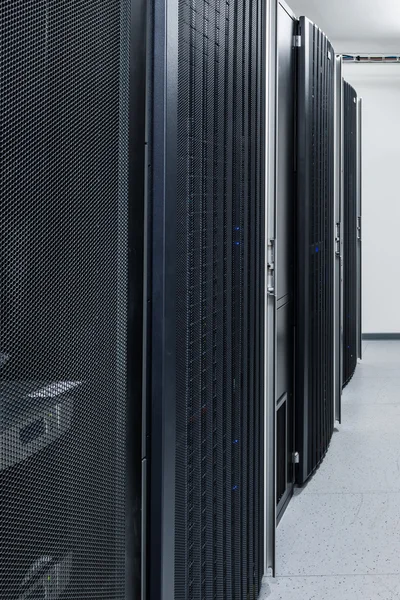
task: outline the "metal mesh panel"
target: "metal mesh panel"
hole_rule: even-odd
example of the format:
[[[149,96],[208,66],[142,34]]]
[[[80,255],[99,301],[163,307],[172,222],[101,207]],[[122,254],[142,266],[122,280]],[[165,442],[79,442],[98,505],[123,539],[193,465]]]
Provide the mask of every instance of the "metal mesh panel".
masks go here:
[[[353,375],[357,365],[357,95],[355,91],[348,83],[344,82],[344,209],[345,213],[344,224],[344,249],[343,253],[344,259],[344,329],[343,380],[345,386]]]
[[[320,30],[306,19],[301,18],[302,46],[299,50],[298,154],[298,268],[297,381],[297,439],[301,449],[298,482],[304,482],[320,462],[326,453],[333,431],[334,418],[333,377],[334,350],[333,337],[333,279],[334,257],[333,245],[334,223],[334,185],[333,172],[334,144],[334,51],[328,40]]]
[[[1,193],[0,320],[0,598],[5,600],[125,598],[125,451],[127,252],[127,205],[128,0],[7,0],[1,3],[1,46],[0,69]]]
[[[261,77],[262,3],[243,0],[236,2],[180,0],[179,6],[178,101],[177,291],[177,417],[175,551],[175,600],[245,599],[257,597],[262,575],[262,462],[261,319],[262,242],[261,165]]]

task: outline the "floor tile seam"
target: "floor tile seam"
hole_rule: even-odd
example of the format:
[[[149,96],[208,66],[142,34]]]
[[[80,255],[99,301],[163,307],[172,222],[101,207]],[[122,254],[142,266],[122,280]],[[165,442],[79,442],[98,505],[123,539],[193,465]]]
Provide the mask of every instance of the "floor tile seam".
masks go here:
[[[400,569],[399,572],[389,573],[347,573],[335,574],[331,573],[327,574],[309,575],[308,574],[300,575],[277,575],[274,577],[265,577],[266,581],[275,579],[295,579],[318,578],[329,578],[352,577],[374,577],[378,578],[387,577],[400,577]]]
[[[349,405],[351,404],[353,407],[356,403],[357,406],[400,406],[400,402],[355,402],[351,401],[350,400]]]
[[[396,375],[391,374],[385,377],[381,376],[381,377],[372,376],[368,376],[364,374],[359,374],[358,376],[354,375],[353,380],[354,381],[361,381],[361,380],[365,381],[371,379],[371,380],[376,379],[389,379],[393,381],[398,381],[396,380],[400,379],[400,374]],[[390,368],[390,370],[394,370],[394,368]],[[398,368],[399,368],[400,371],[400,365]],[[397,366],[396,369],[397,371]]]
[[[317,495],[319,496],[324,495],[328,496],[347,495],[379,495],[377,494],[386,495],[400,495],[400,489],[398,490],[379,490],[357,491],[328,492],[308,491],[305,490],[301,493],[294,493],[293,499],[298,498],[304,494],[308,496],[313,495]]]

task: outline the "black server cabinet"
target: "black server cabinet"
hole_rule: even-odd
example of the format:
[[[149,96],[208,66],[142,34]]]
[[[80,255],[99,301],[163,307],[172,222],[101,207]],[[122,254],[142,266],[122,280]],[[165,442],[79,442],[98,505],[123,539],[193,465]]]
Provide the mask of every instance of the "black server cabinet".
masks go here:
[[[358,183],[357,178],[358,174],[357,155],[357,93],[350,84],[344,81],[344,162],[343,167],[344,189],[344,306],[343,371],[343,381],[345,386],[352,377],[357,366],[358,350],[357,332],[358,328],[358,312],[357,305],[358,301],[357,254],[357,203]]]
[[[296,50],[292,44],[297,31],[298,22],[290,12],[286,5],[279,4],[277,23],[277,54],[278,70],[276,151],[277,155],[275,220],[276,224],[276,250],[274,263],[275,277],[276,313],[276,337],[277,341],[276,354],[276,422],[277,428],[276,439],[277,485],[276,483],[277,520],[281,518],[293,492],[294,476],[294,359],[294,272],[295,260],[294,243],[296,183],[295,170],[295,121],[296,87],[295,83],[296,67]]]
[[[141,460],[140,447],[142,344],[145,63],[145,3],[122,0],[19,0],[2,2],[0,76],[1,166],[0,187],[2,200],[0,274],[0,600],[137,599],[140,592],[140,534]]]
[[[149,259],[153,270],[148,293],[151,329],[148,346],[151,368],[148,391],[151,406],[149,429],[151,459],[147,471],[149,480],[148,591],[150,600],[257,599],[263,573],[263,279],[263,89],[264,3],[260,0],[227,3],[217,1],[155,0],[153,18],[153,64],[151,70],[150,162],[149,185],[151,200]]]
[[[298,184],[297,195],[297,309],[296,332],[296,447],[299,453],[297,480],[301,485],[311,475],[326,453],[333,432],[334,422],[334,342],[333,338],[334,306],[334,119],[334,84],[335,54],[330,42],[322,32],[306,18],[301,18],[300,23],[301,46],[298,54],[298,78],[297,163]]]

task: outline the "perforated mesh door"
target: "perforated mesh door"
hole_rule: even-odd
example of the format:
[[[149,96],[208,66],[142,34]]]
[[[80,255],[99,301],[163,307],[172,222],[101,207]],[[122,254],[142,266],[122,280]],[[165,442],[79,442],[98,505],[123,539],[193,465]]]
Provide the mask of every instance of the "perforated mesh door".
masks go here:
[[[297,288],[296,397],[296,440],[300,454],[300,463],[297,475],[300,484],[305,481],[325,455],[333,432],[334,418],[333,373],[334,354],[333,333],[333,295],[334,253],[333,246],[334,224],[334,184],[333,171],[334,147],[334,50],[325,35],[307,19],[301,18],[300,23],[302,45],[299,51],[298,96],[298,183],[297,238],[298,261]]]
[[[344,81],[344,209],[345,213],[344,224],[344,339],[343,381],[345,386],[353,375],[357,365],[357,95],[355,91],[348,83]]]
[[[128,0],[5,0],[1,4],[0,111],[1,144],[0,363],[0,598],[5,600],[125,598],[125,502],[126,312],[128,282],[127,241],[127,204]]]
[[[262,2],[240,0],[234,3],[181,0],[179,4],[178,93],[177,302],[177,393],[175,552],[175,600],[247,599],[257,597],[262,575],[263,518],[261,349],[262,337],[261,302],[262,278],[262,214],[261,177],[262,157],[261,98],[263,82],[261,76]]]

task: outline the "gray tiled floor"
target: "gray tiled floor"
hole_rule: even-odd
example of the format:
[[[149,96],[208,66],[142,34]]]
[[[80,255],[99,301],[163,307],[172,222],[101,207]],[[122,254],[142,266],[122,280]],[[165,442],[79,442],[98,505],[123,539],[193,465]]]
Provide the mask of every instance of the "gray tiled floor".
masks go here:
[[[400,342],[364,342],[364,358],[343,395],[342,425],[337,425],[327,457],[310,482],[303,490],[297,490],[278,529],[277,536],[277,579],[266,579],[261,596],[261,600],[400,600]]]

